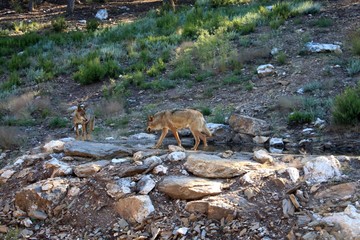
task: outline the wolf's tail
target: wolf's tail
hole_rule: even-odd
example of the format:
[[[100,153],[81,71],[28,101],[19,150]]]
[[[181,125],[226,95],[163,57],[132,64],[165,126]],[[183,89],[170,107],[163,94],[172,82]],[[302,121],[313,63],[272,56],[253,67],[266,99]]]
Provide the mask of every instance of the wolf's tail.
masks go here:
[[[212,134],[208,128],[207,129],[206,123],[204,120],[203,125],[203,133],[204,133],[209,137],[213,136],[212,135]]]

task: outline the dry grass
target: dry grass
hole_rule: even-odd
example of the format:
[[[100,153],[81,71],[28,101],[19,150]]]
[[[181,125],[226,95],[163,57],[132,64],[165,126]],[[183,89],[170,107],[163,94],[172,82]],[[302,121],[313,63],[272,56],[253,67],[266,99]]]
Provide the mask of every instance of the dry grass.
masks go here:
[[[22,141],[21,142],[20,132],[18,128],[14,127],[4,127],[0,126],[0,147],[6,149],[12,149],[17,147],[20,146]]]
[[[239,57],[239,62],[243,64],[246,63],[255,62],[258,60],[260,60],[270,58],[270,51],[269,49],[264,47],[265,48],[259,48],[245,49],[240,52]]]
[[[106,100],[108,101],[101,102],[99,105],[95,106],[95,115],[102,117],[104,116],[107,117],[114,116],[118,116],[124,113],[125,111],[124,105],[122,101],[114,100]]]

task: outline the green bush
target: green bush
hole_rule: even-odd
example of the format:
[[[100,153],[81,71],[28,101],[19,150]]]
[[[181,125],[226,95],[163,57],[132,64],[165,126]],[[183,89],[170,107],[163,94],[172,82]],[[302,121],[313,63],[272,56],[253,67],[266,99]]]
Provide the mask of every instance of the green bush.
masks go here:
[[[159,92],[162,91],[173,88],[177,87],[176,86],[176,85],[173,81],[161,79],[159,80],[155,80],[150,83],[149,87],[155,91]]]
[[[352,59],[349,63],[346,69],[348,73],[349,76],[352,76],[360,72],[360,59]]]
[[[348,88],[341,94],[336,97],[335,100],[333,108],[333,118],[335,123],[338,124],[345,125],[349,125],[358,124],[360,121],[360,82],[359,82],[357,87],[355,88]]]
[[[21,54],[14,54],[8,62],[8,66],[9,70],[14,71],[26,68],[29,66],[30,66],[30,61],[27,55],[23,53]]]
[[[75,81],[79,82],[84,85],[94,83],[100,81],[106,76],[107,72],[106,66],[102,65],[99,58],[97,56],[97,58],[90,60],[89,60],[79,67],[79,69],[74,75],[74,77]]]
[[[64,17],[57,17],[56,19],[52,20],[51,24],[54,31],[56,32],[60,32],[64,31],[67,27],[67,25],[66,21]]]
[[[49,127],[53,129],[56,128],[63,128],[67,127],[68,123],[68,120],[64,118],[60,117],[56,117],[52,118],[49,122]]]
[[[279,52],[276,56],[276,61],[281,65],[285,64],[287,60],[287,57],[285,53],[281,51],[282,52]]]
[[[1,84],[0,85],[0,89],[3,90],[7,90],[7,91],[11,90],[15,87],[19,86],[21,83],[20,77],[19,76],[17,72],[12,72],[9,77],[9,79]]]
[[[314,27],[315,26],[324,28],[329,27],[333,25],[333,23],[332,19],[324,17],[320,18],[317,20],[313,22]]]
[[[98,29],[99,25],[100,25],[98,20],[96,19],[91,19],[86,22],[86,27],[87,31],[93,32],[94,31]]]
[[[288,124],[291,125],[295,125],[307,123],[311,123],[314,117],[313,114],[312,114],[308,112],[294,111],[296,112],[292,112],[288,117]]]

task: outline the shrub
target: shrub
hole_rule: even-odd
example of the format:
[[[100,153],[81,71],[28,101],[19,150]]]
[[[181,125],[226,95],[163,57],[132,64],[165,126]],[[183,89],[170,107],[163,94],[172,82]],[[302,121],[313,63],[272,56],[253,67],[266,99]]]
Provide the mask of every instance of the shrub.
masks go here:
[[[86,22],[86,27],[87,31],[93,32],[94,31],[98,29],[99,25],[100,25],[98,20],[96,19],[91,19]]]
[[[146,73],[151,77],[153,77],[158,76],[161,72],[165,70],[165,64],[161,58],[157,60],[149,69]]]
[[[205,116],[208,116],[212,114],[212,110],[208,107],[199,107],[200,112]]]
[[[354,59],[350,61],[346,69],[348,73],[349,76],[352,76],[360,72],[360,59]]]
[[[355,88],[348,88],[341,94],[336,97],[335,100],[333,108],[333,115],[334,121],[336,124],[349,125],[356,124],[360,122],[360,83],[357,84],[359,85]]]
[[[288,117],[288,124],[290,125],[294,125],[307,123],[311,123],[314,117],[313,114],[312,114],[308,112],[294,111],[296,112],[292,112]]]
[[[287,60],[287,57],[285,53],[281,51],[282,52],[279,52],[276,56],[276,61],[281,65],[285,64]]]
[[[13,127],[7,127],[9,126],[4,127],[0,126],[0,148],[9,149],[15,148],[20,146],[21,144],[20,132],[17,128]],[[13,239],[19,239],[17,237]]]
[[[90,60],[89,60],[79,67],[79,69],[74,75],[74,79],[84,85],[89,84],[100,81],[104,78],[107,73],[107,71],[106,66],[100,63],[100,60],[97,56],[97,58]]]
[[[51,118],[51,120],[49,122],[49,127],[53,129],[56,128],[63,128],[67,127],[68,123],[68,120],[64,118],[60,117],[53,117],[55,118]]]
[[[30,61],[27,55],[23,53],[19,54],[14,54],[8,62],[8,67],[10,71],[13,71],[26,68],[29,66],[30,66]]]
[[[17,72],[12,72],[9,77],[9,79],[1,84],[0,87],[1,90],[7,90],[7,91],[11,90],[15,87],[19,86],[21,83],[20,77],[19,76]]]
[[[155,80],[150,83],[149,87],[154,90],[160,92],[158,91],[163,91],[168,89],[175,88],[176,86],[176,85],[173,81],[160,79],[161,80]]]
[[[352,46],[352,50],[354,54],[359,55],[360,55],[360,30],[357,31],[350,35],[350,42]]]
[[[321,18],[320,18],[314,22],[313,23],[314,26],[316,26],[324,28],[332,26],[333,22],[332,19],[324,17],[323,17]]]
[[[320,90],[323,86],[322,82],[316,81],[312,82],[310,82],[304,85],[302,88],[304,92],[313,92],[317,90]]]
[[[56,32],[60,32],[64,31],[67,27],[67,25],[66,21],[64,17],[57,17],[56,19],[52,20],[51,24],[53,28],[54,31]]]

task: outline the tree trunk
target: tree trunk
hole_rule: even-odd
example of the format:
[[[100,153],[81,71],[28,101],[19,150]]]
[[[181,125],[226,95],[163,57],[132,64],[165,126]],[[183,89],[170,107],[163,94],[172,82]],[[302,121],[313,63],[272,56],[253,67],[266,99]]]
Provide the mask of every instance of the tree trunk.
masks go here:
[[[75,0],[68,0],[67,11],[68,14],[71,15],[73,14],[74,10]]]
[[[34,4],[33,0],[29,0],[28,7],[28,11],[31,12],[34,10]]]

